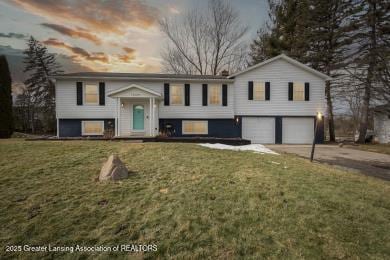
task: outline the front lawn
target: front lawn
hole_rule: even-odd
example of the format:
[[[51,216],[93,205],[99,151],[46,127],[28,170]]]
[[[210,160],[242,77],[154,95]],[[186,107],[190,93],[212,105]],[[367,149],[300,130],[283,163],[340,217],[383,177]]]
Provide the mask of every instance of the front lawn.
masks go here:
[[[12,139],[0,141],[0,234],[1,258],[21,257],[25,258],[90,257],[126,256],[126,253],[75,253],[71,255],[64,253],[8,253],[4,251],[6,245],[79,245],[92,246],[99,245],[110,246],[122,244],[156,244],[159,249],[155,252],[131,254],[143,258],[233,258],[248,257],[256,259],[269,258],[276,259],[299,258],[318,259],[342,258],[357,259],[390,259],[390,183],[381,180],[346,172],[290,155],[264,155],[252,153],[210,149],[193,144],[149,143],[140,144],[121,142],[95,141],[24,141]],[[134,175],[128,179],[117,183],[98,183],[96,179],[103,161],[113,152],[117,153]]]

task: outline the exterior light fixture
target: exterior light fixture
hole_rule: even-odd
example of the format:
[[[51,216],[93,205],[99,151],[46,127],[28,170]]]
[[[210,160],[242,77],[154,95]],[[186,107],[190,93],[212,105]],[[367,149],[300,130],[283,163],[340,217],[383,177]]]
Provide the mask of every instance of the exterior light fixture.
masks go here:
[[[237,115],[234,119],[234,122],[237,126],[239,123],[240,119]]]
[[[122,102],[121,105],[122,109],[124,106],[124,104]]]
[[[317,120],[322,120],[322,113],[321,112],[317,112]]]
[[[315,146],[317,133],[318,123],[318,122],[322,120],[322,114],[321,112],[317,112],[317,115],[315,119],[315,125],[313,141],[312,146],[310,161],[312,162],[314,157]]]

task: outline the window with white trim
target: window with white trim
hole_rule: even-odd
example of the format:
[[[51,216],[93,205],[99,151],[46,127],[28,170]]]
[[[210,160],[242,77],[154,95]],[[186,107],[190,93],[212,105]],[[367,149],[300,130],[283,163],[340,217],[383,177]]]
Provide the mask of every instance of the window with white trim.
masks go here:
[[[98,105],[99,103],[99,92],[98,85],[94,84],[87,84],[85,85],[84,98],[84,103],[87,105]]]
[[[254,82],[253,91],[253,100],[261,101],[265,100],[265,83],[263,82]]]
[[[209,85],[208,89],[209,105],[221,105],[222,103],[222,86],[220,85]]]
[[[304,101],[305,99],[305,88],[304,83],[300,82],[294,82],[293,85],[293,100],[296,101]]]
[[[183,120],[182,123],[182,134],[208,134],[208,121],[193,121]]]
[[[82,135],[103,135],[104,131],[104,121],[82,121]]]
[[[171,85],[170,88],[170,104],[173,105],[183,105],[184,103],[184,87],[181,85]]]

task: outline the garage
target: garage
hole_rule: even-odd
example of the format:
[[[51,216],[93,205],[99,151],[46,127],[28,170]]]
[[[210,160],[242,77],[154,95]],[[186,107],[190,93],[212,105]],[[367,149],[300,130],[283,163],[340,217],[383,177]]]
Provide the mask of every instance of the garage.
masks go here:
[[[251,141],[251,143],[255,143],[266,144],[275,143],[275,117],[243,117],[242,122],[242,136],[243,138]]]
[[[286,144],[307,144],[313,142],[314,132],[314,118],[306,117],[284,117],[282,121],[282,142]]]

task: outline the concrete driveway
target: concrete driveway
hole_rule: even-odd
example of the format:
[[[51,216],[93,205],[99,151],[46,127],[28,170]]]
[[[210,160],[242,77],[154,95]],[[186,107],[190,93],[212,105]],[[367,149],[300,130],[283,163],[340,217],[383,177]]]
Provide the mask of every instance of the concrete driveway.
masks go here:
[[[349,148],[341,148],[335,145],[316,145],[314,160],[321,162],[356,170],[366,175],[375,177],[390,181],[390,155],[358,150]],[[280,153],[292,153],[305,158],[310,158],[311,149],[311,145],[265,145],[269,148]]]

